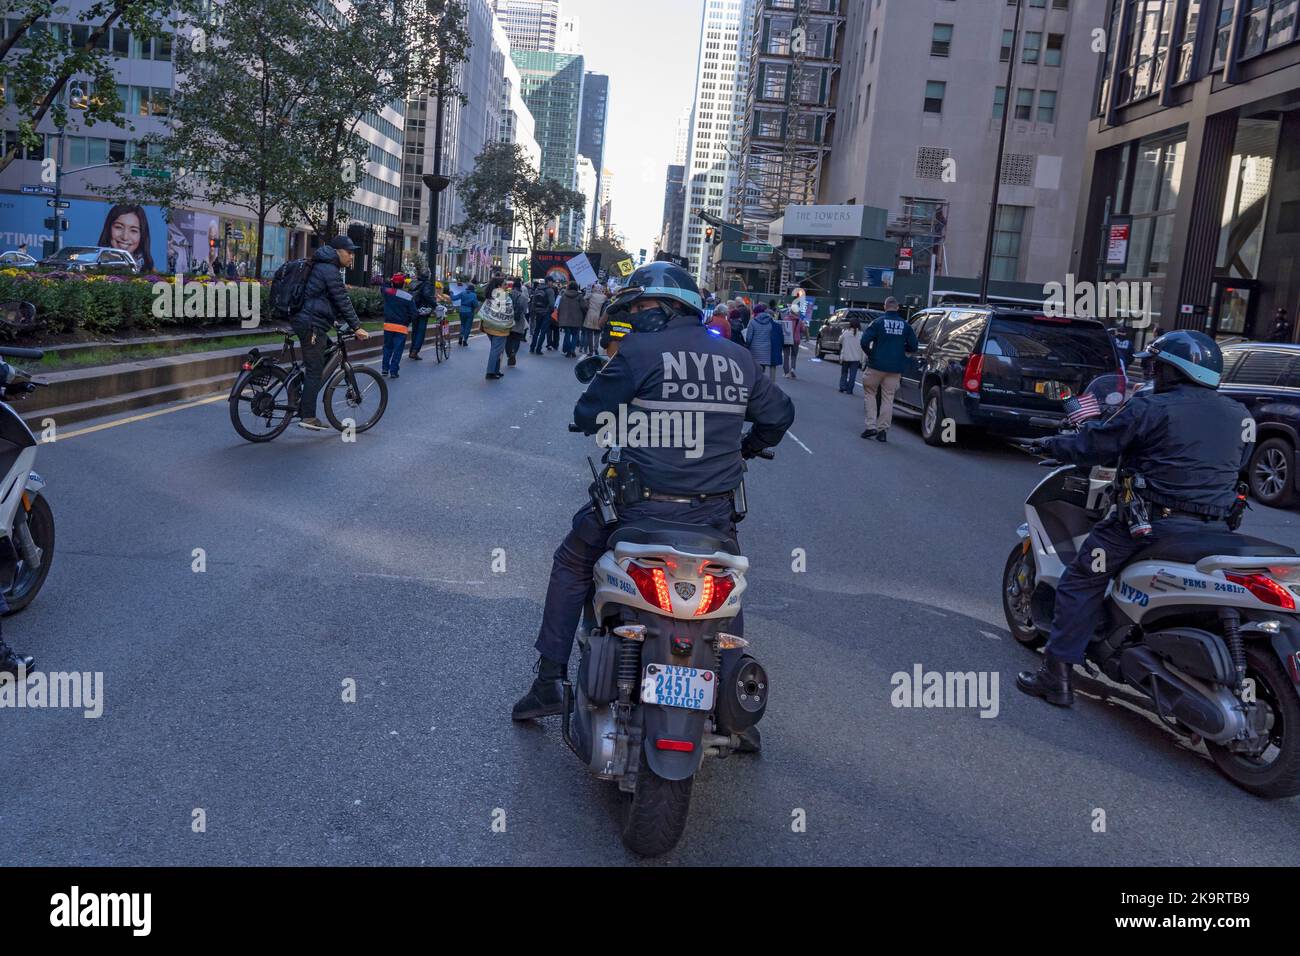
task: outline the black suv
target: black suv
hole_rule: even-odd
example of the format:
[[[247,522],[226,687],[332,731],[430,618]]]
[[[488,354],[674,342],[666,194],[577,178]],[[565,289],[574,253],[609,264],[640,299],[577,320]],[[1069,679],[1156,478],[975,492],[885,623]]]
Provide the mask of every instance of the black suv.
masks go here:
[[[1124,374],[1114,342],[1102,323],[1093,319],[1049,317],[1037,312],[999,306],[951,306],[920,311],[910,319],[921,346],[903,370],[895,402],[922,415],[922,436],[929,445],[940,445],[956,438],[956,429],[971,428],[1005,436],[1034,437],[1056,433],[1064,416],[1063,400],[1082,391],[1097,375]],[[949,419],[957,427],[945,437],[945,421]]]
[[[820,359],[829,354],[839,355],[840,349],[840,338],[843,331],[848,328],[850,318],[857,318],[863,331],[876,318],[885,313],[875,310],[860,308],[843,308],[835,311],[819,329],[814,344],[815,357]]]
[[[1266,505],[1283,508],[1292,502],[1295,490],[1296,454],[1300,447],[1300,345],[1248,342],[1223,347],[1224,372],[1220,391],[1247,406],[1256,423],[1256,444],[1246,472],[1252,497]]]

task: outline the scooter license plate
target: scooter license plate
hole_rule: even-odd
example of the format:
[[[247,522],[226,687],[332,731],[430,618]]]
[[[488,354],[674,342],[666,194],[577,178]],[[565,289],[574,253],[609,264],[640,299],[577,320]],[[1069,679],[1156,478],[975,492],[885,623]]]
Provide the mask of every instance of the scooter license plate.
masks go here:
[[[651,663],[646,664],[640,698],[642,702],[662,706],[704,711],[711,710],[714,703],[716,683],[716,675],[711,671],[681,666]]]

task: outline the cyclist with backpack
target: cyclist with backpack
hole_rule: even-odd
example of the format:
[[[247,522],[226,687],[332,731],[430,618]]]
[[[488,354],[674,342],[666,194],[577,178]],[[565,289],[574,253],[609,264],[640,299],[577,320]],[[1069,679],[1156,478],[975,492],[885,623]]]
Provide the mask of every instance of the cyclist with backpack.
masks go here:
[[[329,332],[339,323],[347,325],[360,341],[370,336],[363,328],[349,297],[343,279],[342,270],[352,265],[356,246],[347,236],[339,236],[318,247],[311,260],[297,260],[281,266],[273,280],[270,293],[273,312],[288,321],[301,343],[305,372],[299,404],[299,427],[319,431],[330,428],[317,417],[316,406],[321,387]]]

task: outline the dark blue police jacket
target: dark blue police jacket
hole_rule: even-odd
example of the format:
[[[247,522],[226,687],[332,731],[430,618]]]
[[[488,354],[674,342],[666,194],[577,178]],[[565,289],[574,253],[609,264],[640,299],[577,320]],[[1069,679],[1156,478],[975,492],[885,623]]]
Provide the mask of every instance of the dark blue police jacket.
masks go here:
[[[624,460],[635,463],[646,487],[654,492],[673,495],[718,494],[734,490],[742,481],[742,427],[745,420],[754,423],[749,441],[754,449],[775,446],[795,419],[793,403],[759,368],[747,348],[712,334],[694,317],[677,317],[658,333],[633,333],[622,339],[617,355],[594,378],[575,407],[574,421],[590,436],[608,428],[613,442],[622,445]]]

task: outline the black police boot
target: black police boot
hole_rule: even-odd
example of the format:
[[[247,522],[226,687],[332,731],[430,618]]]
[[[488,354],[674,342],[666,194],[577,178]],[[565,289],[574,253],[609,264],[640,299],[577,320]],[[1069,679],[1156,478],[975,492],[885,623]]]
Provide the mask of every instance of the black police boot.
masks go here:
[[[1051,704],[1062,707],[1070,707],[1073,703],[1072,677],[1073,667],[1071,663],[1045,655],[1041,668],[1037,671],[1022,671],[1017,675],[1016,684],[1021,691],[1029,695],[1042,698]]]
[[[512,720],[520,721],[563,714],[563,681],[567,675],[565,666],[540,656],[538,662],[534,669],[537,675],[529,690],[514,706],[512,713]]]
[[[16,654],[4,641],[0,638],[0,671],[17,675],[20,669],[28,673],[32,671],[34,664],[34,656]]]

